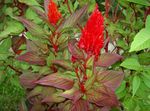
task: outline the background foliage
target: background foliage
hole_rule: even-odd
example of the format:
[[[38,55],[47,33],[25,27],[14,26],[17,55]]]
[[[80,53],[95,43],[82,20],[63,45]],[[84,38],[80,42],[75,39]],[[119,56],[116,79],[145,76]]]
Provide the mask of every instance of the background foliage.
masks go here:
[[[49,33],[49,29],[45,22],[43,22],[43,17],[40,12],[44,12],[43,4],[43,0],[1,0],[0,3],[0,71],[0,111],[9,111],[24,109],[20,111],[26,111],[27,107],[31,107],[29,103],[32,101],[36,101],[36,103],[33,107],[33,111],[37,109],[41,111],[46,107],[48,109],[47,105],[42,106],[39,104],[40,96],[37,98],[32,98],[33,100],[29,101],[25,98],[29,98],[35,96],[38,92],[43,93],[43,97],[44,97],[50,93],[56,92],[54,88],[50,87],[43,86],[43,87],[37,85],[33,90],[31,88],[35,86],[32,81],[36,80],[48,74],[52,70],[49,68],[55,69],[52,64],[52,60],[56,59],[55,55],[48,51],[48,47],[44,44],[49,44],[47,37]],[[116,91],[117,96],[121,104],[119,108],[114,108],[110,110],[115,111],[115,110],[138,111],[150,111],[150,14],[150,1],[148,0],[80,0],[68,0],[68,3],[72,12],[73,12],[83,6],[87,3],[90,4],[88,8],[88,13],[79,21],[84,24],[88,16],[94,8],[96,2],[97,2],[101,11],[105,17],[105,39],[108,41],[103,51],[119,54],[119,55],[123,56],[123,60],[116,63],[109,67],[108,69],[115,70],[122,70],[125,76],[120,86]],[[74,36],[75,32],[79,32],[75,35],[78,37],[78,33],[80,33],[78,28],[71,28],[71,30],[67,30],[68,25],[75,24],[71,21],[79,18],[70,18],[71,22],[66,23],[64,33],[61,38],[63,39],[64,43],[66,42],[65,38],[75,38]],[[55,0],[59,7],[59,9],[63,16],[69,17],[70,15],[67,5],[63,5],[65,1],[61,0]],[[35,28],[30,27],[29,25],[25,25],[25,20],[21,18],[19,20],[15,17],[22,16],[29,20],[33,22],[31,23]],[[69,57],[69,52],[65,51],[67,52],[58,54],[57,59],[61,59],[63,55],[67,60]],[[18,55],[26,53],[28,51],[36,52],[36,54],[32,53],[28,54],[28,57],[19,58]],[[61,90],[58,90],[54,98],[57,98],[55,102],[63,101],[63,98],[57,97],[57,93],[61,93]],[[29,82],[21,85],[20,86],[19,77],[24,79],[22,81],[27,80]],[[45,56],[46,60],[45,62],[41,56],[40,57],[41,53],[48,54]],[[65,47],[62,42],[61,48]],[[22,74],[26,74],[25,79],[24,75],[20,76]],[[26,42],[26,39],[31,40]],[[66,62],[66,67],[69,67]],[[70,77],[73,77],[72,74],[70,74]],[[31,41],[38,41],[35,43]],[[44,90],[44,93],[41,91]],[[21,86],[25,86],[24,88]]]

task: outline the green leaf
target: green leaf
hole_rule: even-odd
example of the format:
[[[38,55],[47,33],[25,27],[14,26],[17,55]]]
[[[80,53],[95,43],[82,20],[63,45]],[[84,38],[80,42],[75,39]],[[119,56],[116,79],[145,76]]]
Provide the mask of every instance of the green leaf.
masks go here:
[[[137,34],[135,37],[133,43],[132,41],[131,47],[129,51],[130,52],[142,50],[148,48],[150,48],[150,31],[149,30],[145,28],[146,29],[143,29],[138,33]]]
[[[3,41],[0,45],[0,60],[4,60],[10,55],[11,55],[9,51],[10,48],[12,43],[11,40],[11,38],[8,38],[4,40]]]
[[[25,34],[27,38],[33,41],[36,41],[41,42],[47,44],[49,44],[49,41],[45,39],[32,35],[30,32],[26,32],[26,34]]]
[[[146,21],[146,28],[149,28],[150,30],[150,15],[148,15]]]
[[[86,65],[87,68],[91,68],[92,70],[94,63],[94,56],[91,57],[87,60]]]
[[[148,0],[127,0],[127,1],[139,4],[141,5],[150,6],[150,2],[149,4]]]
[[[136,93],[140,85],[141,81],[141,80],[139,76],[134,76],[132,83],[132,95],[133,97]]]
[[[150,88],[150,74],[148,73],[143,72],[142,75],[143,73],[142,79],[145,85],[149,88]]]
[[[30,8],[29,7],[26,11],[25,16],[27,19],[31,20],[35,23],[40,24],[42,21],[39,17],[35,12],[36,11],[34,11]]]
[[[35,0],[19,0],[19,2],[23,3],[30,6],[32,5],[36,6],[40,6],[40,4]]]
[[[142,69],[142,68],[137,59],[135,58],[128,58],[122,62],[120,66],[124,67],[125,68],[132,70],[138,70],[138,71]]]
[[[118,89],[117,87],[116,93],[121,93],[123,90],[124,92],[124,90],[126,87],[126,82],[124,81],[122,81],[121,85],[120,85]]]
[[[143,52],[145,53],[140,53],[138,56],[140,64],[149,65],[150,65],[150,52]]]
[[[16,35],[21,33],[24,29],[23,25],[19,22],[15,20],[9,20],[11,21],[7,21],[6,24],[6,28],[4,30],[0,32],[0,39],[3,38],[7,37],[9,35]]]
[[[48,66],[51,66],[52,64],[52,60],[55,60],[56,57],[55,56],[51,51],[50,53],[46,60]]]

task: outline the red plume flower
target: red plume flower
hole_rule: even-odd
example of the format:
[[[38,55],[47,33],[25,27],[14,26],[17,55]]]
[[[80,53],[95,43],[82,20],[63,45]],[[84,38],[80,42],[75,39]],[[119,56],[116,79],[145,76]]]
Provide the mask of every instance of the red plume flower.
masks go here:
[[[49,22],[55,25],[59,20],[61,18],[61,14],[58,10],[56,3],[53,2],[53,0],[50,0],[50,2],[48,6],[48,16]]]
[[[79,48],[83,49],[88,55],[88,56],[95,55],[97,58],[99,54],[102,47],[103,47],[104,41],[104,34],[103,36],[104,27],[103,22],[104,24],[104,19],[101,13],[98,9],[98,8],[97,4],[96,7],[94,11],[91,15],[84,28],[83,28],[81,36],[78,44]]]

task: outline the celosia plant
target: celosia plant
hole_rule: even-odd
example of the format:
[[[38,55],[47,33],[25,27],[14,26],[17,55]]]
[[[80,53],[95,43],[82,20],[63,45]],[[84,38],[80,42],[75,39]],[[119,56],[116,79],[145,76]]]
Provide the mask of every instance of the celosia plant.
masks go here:
[[[123,78],[123,74],[122,71],[118,71],[108,70],[108,67],[123,58],[117,54],[111,53],[102,53],[101,51],[103,47],[105,42],[104,37],[104,18],[102,14],[98,9],[98,5],[95,5],[95,8],[90,16],[87,21],[86,25],[83,28],[78,21],[84,16],[88,9],[88,5],[84,6],[73,13],[71,11],[69,6],[68,9],[71,14],[69,17],[62,16],[55,2],[51,0],[45,0],[45,13],[40,10],[34,6],[30,7],[37,12],[43,21],[46,21],[44,25],[48,27],[48,30],[39,26],[33,22],[28,20],[24,17],[15,17],[17,20],[22,22],[26,28],[26,31],[24,32],[25,36],[36,37],[41,39],[35,40],[29,40],[24,38],[20,38],[18,47],[25,43],[27,46],[26,50],[18,53],[18,48],[13,49],[18,55],[17,60],[26,62],[31,64],[31,66],[21,74],[20,79],[21,84],[27,91],[27,100],[31,107],[27,108],[32,111],[36,111],[40,109],[40,111],[85,111],[108,110],[114,107],[120,106],[119,102],[114,92],[121,82]],[[75,36],[74,33],[80,33],[78,40],[70,36]],[[34,67],[32,65],[39,67],[40,67],[38,71],[33,71]],[[69,5],[67,0],[63,3]],[[73,29],[78,29],[79,26],[79,28],[81,31]],[[78,27],[72,27],[77,25]],[[62,20],[59,22],[60,18]]]
[[[56,25],[56,24],[59,20],[61,17],[61,13],[58,11],[56,3],[53,2],[53,0],[50,0],[49,4],[48,5],[48,18],[50,23],[54,25]]]

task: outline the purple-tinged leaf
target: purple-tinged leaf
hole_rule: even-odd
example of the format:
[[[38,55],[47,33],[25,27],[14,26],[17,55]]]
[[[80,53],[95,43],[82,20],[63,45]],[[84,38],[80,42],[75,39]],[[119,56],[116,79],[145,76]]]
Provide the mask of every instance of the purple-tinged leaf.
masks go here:
[[[77,89],[73,87],[72,89],[68,90],[67,90],[61,94],[61,96],[71,100],[74,102],[78,101],[83,95],[84,94],[80,93],[82,92]]]
[[[99,59],[97,63],[96,61],[96,66],[104,67],[108,67],[112,65],[118,61],[122,59],[123,59],[123,57],[117,54],[113,53],[104,53],[103,55],[102,53]]]
[[[48,22],[47,16],[46,15],[43,11],[38,8],[40,7],[32,6],[30,7],[38,14],[40,18],[46,22]],[[43,0],[45,1],[47,0]],[[50,0],[48,0],[48,1],[49,1]]]
[[[15,53],[17,53],[19,48],[21,45],[26,43],[26,38],[22,36],[20,37],[13,37],[12,40],[12,48]]]
[[[69,51],[73,57],[75,57],[77,59],[83,59],[84,57],[84,53],[78,48],[76,44],[77,42],[78,41],[74,39],[70,41],[69,40],[68,47]]]
[[[110,71],[106,71],[98,72],[97,75],[97,80],[99,83],[104,85],[108,87],[112,90],[115,91],[117,87],[118,88],[119,87],[124,77],[124,75],[122,71],[116,71],[108,70]]]
[[[27,40],[27,51],[30,52],[36,52],[38,54],[43,54],[47,53],[49,49],[48,48],[47,44],[44,44],[40,42],[36,41]]]
[[[46,15],[48,14],[48,5],[50,2],[50,0],[44,0],[44,7]]]
[[[56,31],[56,32],[60,32],[62,29],[73,26],[74,25],[76,25],[80,18],[84,16],[83,15],[87,12],[88,6],[89,5],[86,5],[84,6],[80,9],[78,10],[74,13],[61,24]]]
[[[20,82],[23,87],[28,88],[32,88],[36,85],[35,82],[36,81],[39,79],[40,75],[35,73],[28,72],[24,72],[20,77]]]
[[[52,64],[57,65],[63,68],[68,70],[72,70],[73,69],[71,65],[72,64],[67,61],[63,60],[54,60],[53,59]]]
[[[48,33],[42,28],[38,25],[31,21],[26,19],[27,18],[21,17],[17,17],[15,18],[24,24],[24,25],[32,35],[42,38],[44,38],[44,39],[49,37],[45,34]]]
[[[58,88],[67,90],[72,88],[74,84],[74,81],[70,79],[60,77],[57,73],[53,73],[55,74],[51,74],[47,76],[46,76],[43,78],[35,82],[38,84],[49,86],[52,86]]]
[[[110,111],[112,109],[108,106],[104,106],[106,107],[102,107],[101,110],[102,111]]]
[[[66,99],[64,98],[58,94],[56,93],[54,94],[52,94],[46,97],[41,101],[44,103],[59,103],[64,101]]]
[[[42,57],[38,56],[36,53],[32,52],[26,52],[26,53],[21,55],[17,57],[17,60],[27,62],[31,64],[40,65],[45,65],[46,64],[46,60]]]
[[[101,87],[89,90],[88,92],[87,90],[87,94],[86,97],[87,95],[87,100],[92,103],[94,103],[99,106],[101,107],[104,106],[112,106],[110,107],[114,106],[118,106],[119,104],[119,103],[116,96],[115,95],[113,91],[104,86],[101,86]]]
[[[85,100],[79,99],[81,100],[76,101],[71,109],[71,111],[89,111],[89,102]]]

